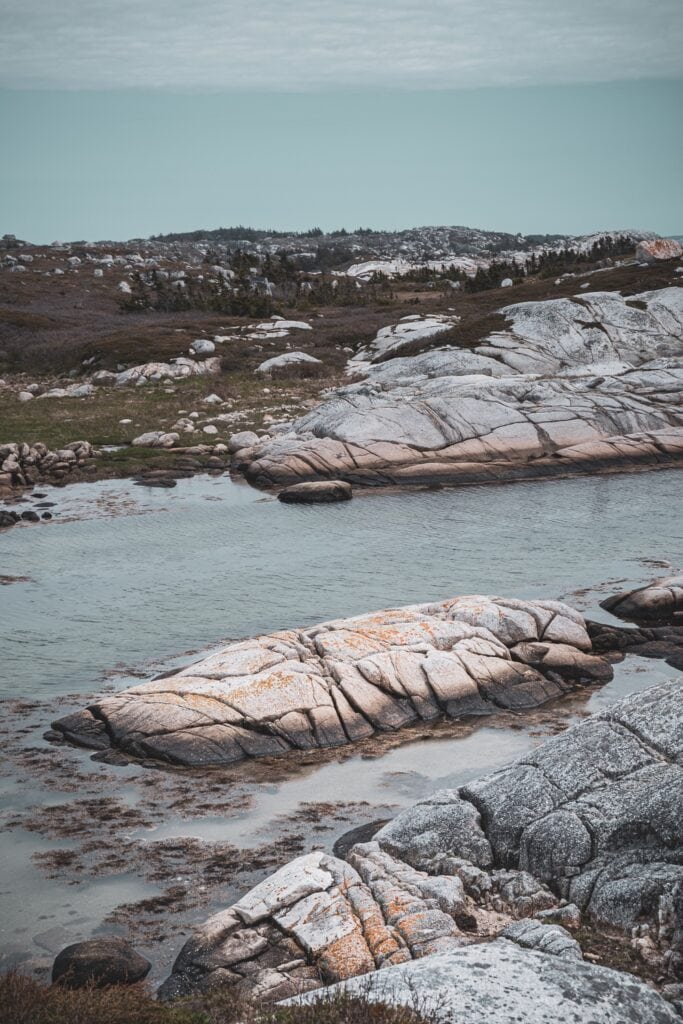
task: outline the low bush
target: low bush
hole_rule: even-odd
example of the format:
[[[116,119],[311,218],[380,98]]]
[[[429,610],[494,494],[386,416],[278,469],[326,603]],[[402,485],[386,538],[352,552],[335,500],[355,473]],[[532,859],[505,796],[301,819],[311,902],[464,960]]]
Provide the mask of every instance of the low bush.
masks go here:
[[[78,989],[72,990],[56,985],[45,985],[17,972],[11,972],[0,978],[0,1024],[430,1024],[429,1018],[414,1008],[368,1002],[364,997],[341,994],[330,996],[322,992],[320,999],[311,1004],[259,1008],[238,998],[230,987],[206,995],[166,1004],[155,1001],[146,985]]]

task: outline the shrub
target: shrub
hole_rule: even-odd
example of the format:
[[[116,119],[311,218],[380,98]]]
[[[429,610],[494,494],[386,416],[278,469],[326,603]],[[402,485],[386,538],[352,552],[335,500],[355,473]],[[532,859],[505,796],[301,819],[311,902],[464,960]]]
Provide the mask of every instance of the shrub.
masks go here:
[[[203,996],[170,1003],[157,1003],[145,985],[74,989],[45,985],[17,972],[11,972],[0,978],[0,1024],[430,1024],[429,1017],[410,1007],[371,1003],[362,996],[329,995],[322,991],[320,999],[310,1004],[287,1006],[258,1007],[238,998],[232,988],[219,989]]]

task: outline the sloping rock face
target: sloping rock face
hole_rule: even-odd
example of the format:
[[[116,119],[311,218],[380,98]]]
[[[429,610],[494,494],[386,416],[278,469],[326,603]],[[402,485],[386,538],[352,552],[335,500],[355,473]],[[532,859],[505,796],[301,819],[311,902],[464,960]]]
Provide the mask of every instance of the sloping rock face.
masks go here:
[[[234,985],[240,994],[275,1000],[382,969],[379,976],[417,961],[435,965],[444,956],[466,964],[486,963],[486,987],[507,989],[506,950],[523,972],[540,970],[539,954],[561,958],[561,968],[577,978],[576,996],[589,998],[589,974],[581,974],[582,952],[576,940],[553,920],[591,924],[604,933],[622,933],[657,971],[680,977],[683,966],[683,685],[671,682],[627,698],[547,742],[521,760],[456,790],[438,792],[399,815],[369,842],[352,846],[345,861],[318,851],[296,859],[198,929],[182,950],[160,994],[165,998],[222,985]],[[636,981],[618,976],[634,997],[640,997]],[[509,940],[483,944],[501,934]],[[621,1023],[629,1017],[604,1017]]]
[[[430,876],[387,854],[375,843],[355,845],[346,862],[319,852],[297,858],[259,885],[230,908],[208,920],[183,947],[159,996],[167,999],[220,985],[235,986],[239,995],[272,1001],[414,959],[458,949],[466,944],[494,936],[515,917],[533,908],[553,907],[557,900],[546,888],[522,872],[493,872],[486,906],[470,897],[458,875]],[[570,936],[561,927],[538,924],[541,942],[552,939],[561,952],[576,956]]]
[[[256,486],[269,487],[322,478],[339,478],[362,484],[462,483],[562,475],[596,470],[654,468],[675,463],[683,452],[683,421],[679,401],[683,383],[683,288],[671,287],[625,299],[617,293],[591,293],[572,299],[519,303],[501,309],[511,327],[492,334],[473,350],[453,348],[436,349],[409,357],[393,358],[411,339],[395,325],[354,363],[366,371],[368,379],[333,392],[323,404],[291,425],[291,430],[246,452],[237,465]]]
[[[465,858],[484,870],[489,864],[528,872],[559,896],[571,901],[597,926],[631,934],[645,959],[661,957],[665,968],[675,976],[683,973],[683,683],[674,680],[621,701],[546,743],[510,766],[453,791],[442,792],[402,813],[375,836],[382,849],[420,869],[436,872],[452,870],[451,858]],[[476,813],[479,830],[461,826]]]
[[[246,758],[345,744],[445,714],[454,718],[491,713],[500,708],[522,711],[539,706],[582,684],[607,681],[612,674],[610,662],[593,654],[582,615],[563,603],[469,596],[329,622],[302,630],[289,630],[229,645],[174,674],[104,697],[82,712],[62,718],[53,725],[71,741],[100,749],[113,746],[136,756],[153,757],[183,765],[229,764]]]
[[[329,994],[342,990],[370,1000],[421,1009],[436,1024],[509,1024],[513,1021],[523,1021],[529,1024],[676,1024],[681,1018],[654,990],[627,974],[540,952],[528,952],[502,938],[485,946],[470,947],[390,968],[367,978],[357,978],[334,987]],[[303,997],[303,1001],[315,1002],[314,995]]]
[[[628,592],[622,592],[601,602],[601,606],[620,618],[641,623],[669,623],[683,626],[683,574],[657,580],[648,585]]]

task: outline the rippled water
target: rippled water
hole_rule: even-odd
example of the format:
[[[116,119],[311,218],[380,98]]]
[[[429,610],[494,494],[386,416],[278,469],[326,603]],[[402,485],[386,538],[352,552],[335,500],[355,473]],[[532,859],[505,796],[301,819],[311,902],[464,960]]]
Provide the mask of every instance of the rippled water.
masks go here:
[[[3,695],[25,695],[93,690],[102,674],[122,665],[138,668],[149,659],[165,659],[221,641],[409,602],[434,600],[464,593],[492,593],[521,597],[556,597],[612,581],[637,582],[667,570],[643,567],[642,558],[675,562],[681,558],[680,504],[683,472],[667,472],[402,494],[371,495],[333,506],[286,506],[226,477],[181,480],[173,491],[144,489],[115,482],[79,485],[57,492],[59,517],[48,524],[17,526],[0,537],[0,574],[30,577],[31,581],[1,588],[3,635]]]
[[[229,639],[410,602],[433,600],[464,593],[493,593],[522,597],[563,597],[596,617],[601,596],[679,567],[683,559],[679,515],[682,471],[404,494],[370,494],[336,506],[287,506],[224,477],[181,480],[173,491],[145,489],[118,482],[80,485],[48,493],[58,515],[49,524],[18,526],[0,536],[0,575],[30,578],[0,589],[3,633],[1,696],[51,702],[65,694],[91,694],[103,685],[126,686],[134,669],[148,674],[190,658],[192,652]],[[367,820],[376,806],[402,807],[440,786],[452,786],[512,759],[542,740],[543,731],[521,720],[517,727],[478,725],[464,735],[406,744],[371,762],[347,752],[329,763],[250,787],[250,804],[238,813],[181,818],[170,812],[162,822],[129,834],[145,841],[178,836],[229,841],[245,849],[261,844],[280,822],[307,802],[368,801]],[[113,907],[160,891],[133,873],[105,878],[83,878],[75,888],[59,876],[49,880],[31,863],[31,854],[56,844],[17,829],[0,834],[3,881],[0,893],[0,945],[20,959],[92,933]],[[41,785],[38,774],[14,770],[4,773],[0,804],[7,815],[32,803],[43,807],[75,798]],[[614,682],[590,696],[590,710],[672,674],[662,662],[631,658],[617,668]],[[90,764],[87,753],[71,754],[80,766],[134,802],[128,770]],[[27,725],[26,743],[40,754],[49,712],[41,706]],[[169,948],[149,950],[161,976],[179,942],[172,929]],[[308,841],[329,844],[349,826],[338,822],[322,837],[312,831]]]

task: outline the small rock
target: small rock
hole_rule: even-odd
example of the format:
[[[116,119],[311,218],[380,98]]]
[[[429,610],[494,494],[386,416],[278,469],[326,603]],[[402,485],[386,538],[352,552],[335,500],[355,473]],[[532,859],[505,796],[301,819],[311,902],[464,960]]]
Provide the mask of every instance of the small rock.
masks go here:
[[[243,449],[251,447],[259,443],[259,438],[257,434],[252,431],[242,431],[231,435],[227,444],[228,451],[233,454]]]
[[[91,985],[102,987],[109,985],[134,984],[145,978],[151,968],[151,963],[137,952],[130,943],[118,937],[107,937],[84,941],[68,946],[59,953],[54,962],[52,973],[52,983],[59,983],[69,988],[79,988]]]
[[[343,481],[316,481],[296,484],[286,488],[279,492],[277,496],[280,501],[286,503],[327,503],[351,500],[353,494],[351,485]]]

